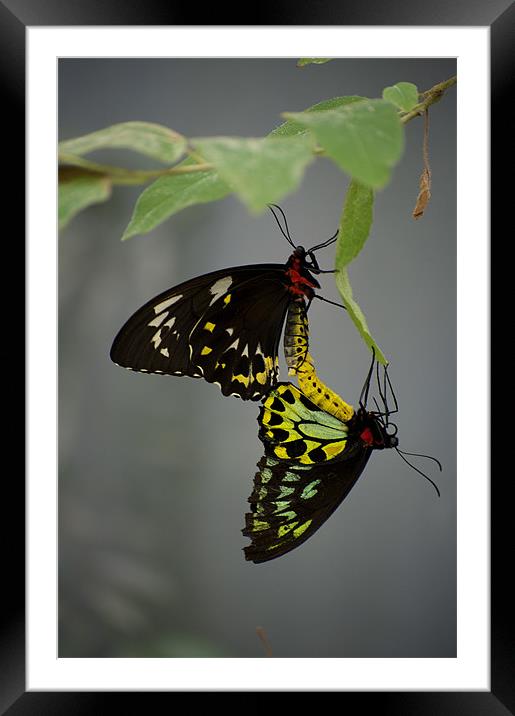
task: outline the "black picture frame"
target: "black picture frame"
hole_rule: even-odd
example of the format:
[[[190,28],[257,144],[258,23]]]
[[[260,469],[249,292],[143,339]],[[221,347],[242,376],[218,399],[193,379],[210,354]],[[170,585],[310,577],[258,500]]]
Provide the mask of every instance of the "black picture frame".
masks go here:
[[[176,692],[25,692],[25,514],[24,486],[21,471],[14,467],[4,472],[4,518],[1,523],[4,564],[3,608],[1,614],[0,651],[0,712],[14,716],[29,714],[104,714],[115,708],[123,708],[126,713],[146,712],[165,700],[169,709]],[[513,599],[510,584],[513,541],[510,518],[504,513],[511,507],[512,480],[507,472],[497,480],[492,479],[491,502],[492,511],[491,558],[491,691],[429,692],[339,692],[341,708],[376,708],[384,716],[388,714],[417,716],[427,714],[442,716],[459,714],[500,716],[515,712],[515,640]],[[508,114],[512,50],[515,33],[515,6],[508,0],[497,0],[487,3],[471,0],[465,4],[434,0],[430,3],[399,1],[389,3],[357,1],[294,4],[279,0],[265,18],[258,13],[254,24],[283,25],[387,25],[489,26],[491,35],[492,138],[492,158],[502,150],[505,163],[508,143]],[[151,0],[120,3],[115,0],[76,0],[73,4],[55,0],[3,0],[0,4],[0,31],[4,60],[0,65],[5,100],[3,117],[10,144],[17,148],[17,156],[9,164],[4,190],[4,202],[23,217],[25,121],[25,29],[30,26],[89,25],[189,25],[189,11]],[[22,381],[5,379],[15,369],[19,374],[19,359],[15,362],[9,350],[4,371],[4,405],[9,405],[5,445],[13,446],[18,424],[23,422],[11,408],[24,404]],[[510,204],[507,194],[509,183],[502,182],[492,173],[492,221],[502,218]],[[216,17],[210,17],[206,7],[205,24],[234,25],[234,14],[216,6]],[[23,259],[23,240],[14,229],[9,232],[8,246]],[[13,300],[13,288],[3,281],[5,307]],[[485,419],[484,439],[489,439],[488,423]],[[488,417],[488,405],[482,412]]]

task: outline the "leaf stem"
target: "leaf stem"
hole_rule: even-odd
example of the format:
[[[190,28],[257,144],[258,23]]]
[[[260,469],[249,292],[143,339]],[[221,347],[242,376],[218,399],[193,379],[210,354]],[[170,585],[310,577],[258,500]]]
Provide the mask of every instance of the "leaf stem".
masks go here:
[[[423,115],[428,108],[433,104],[439,101],[442,97],[446,90],[457,84],[457,76],[454,76],[434,86],[421,94],[423,100],[411,110],[407,113],[401,116],[400,121],[404,124],[406,123],[415,117]]]
[[[95,163],[76,155],[70,154],[59,153],[59,163],[69,165],[81,167],[100,174],[107,175],[111,178],[113,184],[140,184],[165,175],[175,175],[203,171],[207,171],[213,168],[213,165],[206,163],[201,163],[183,166],[176,166],[163,169],[149,170],[133,170],[107,165]]]

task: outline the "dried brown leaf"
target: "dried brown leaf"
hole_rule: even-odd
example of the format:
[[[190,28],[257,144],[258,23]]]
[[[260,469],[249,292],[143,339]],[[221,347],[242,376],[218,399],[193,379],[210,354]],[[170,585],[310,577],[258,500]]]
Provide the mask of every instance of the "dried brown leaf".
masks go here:
[[[431,197],[431,173],[429,168],[424,168],[419,181],[419,192],[414,210],[413,209],[412,215],[415,220],[422,217]]]

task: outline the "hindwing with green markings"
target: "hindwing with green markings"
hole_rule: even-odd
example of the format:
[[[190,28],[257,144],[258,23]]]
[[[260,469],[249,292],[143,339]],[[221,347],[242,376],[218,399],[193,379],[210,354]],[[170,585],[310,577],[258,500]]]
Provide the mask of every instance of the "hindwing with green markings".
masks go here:
[[[245,558],[256,563],[265,562],[285,554],[309,539],[343,501],[361,474],[370,456],[370,449],[365,449],[356,453],[347,460],[333,460],[328,463],[309,466],[296,464],[290,465],[266,454],[260,461],[254,480],[254,489],[249,499],[251,511],[245,515],[246,526],[242,533],[252,539],[251,545],[244,548]]]
[[[358,447],[356,441],[349,441],[349,430],[347,424],[317,406],[298,389],[290,383],[282,383],[270,392],[264,401],[258,419],[260,426],[259,437],[268,447],[273,455],[281,460],[295,461],[305,465],[322,464],[338,457],[346,456]]]

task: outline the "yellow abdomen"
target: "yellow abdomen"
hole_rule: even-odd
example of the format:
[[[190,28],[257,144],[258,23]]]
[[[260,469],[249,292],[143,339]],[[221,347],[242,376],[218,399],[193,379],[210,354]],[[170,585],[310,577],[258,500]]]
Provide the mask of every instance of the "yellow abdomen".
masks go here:
[[[296,375],[302,391],[315,405],[344,422],[350,421],[354,413],[353,407],[345,402],[342,398],[327,386],[318,376],[315,369],[313,360],[309,353],[309,326],[304,303],[300,301],[290,304],[285,328],[284,343],[285,356],[289,375]]]

